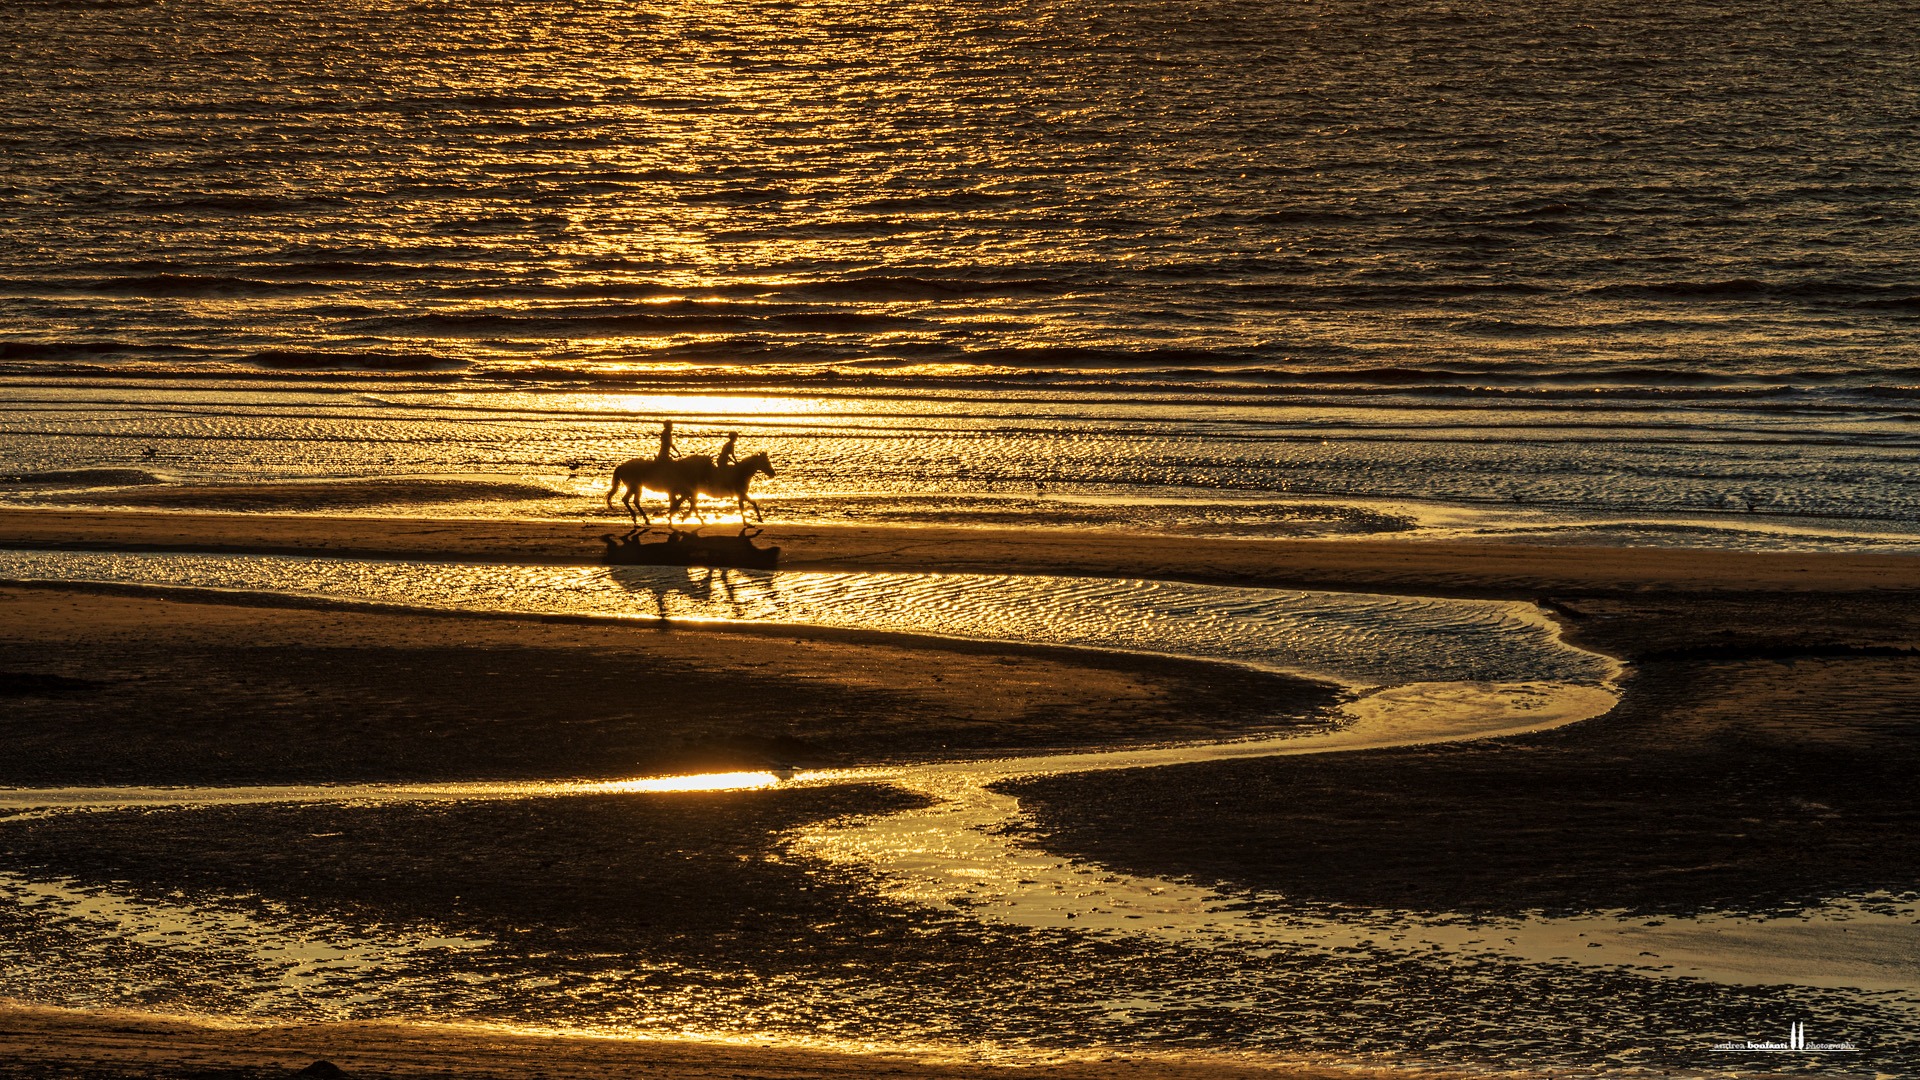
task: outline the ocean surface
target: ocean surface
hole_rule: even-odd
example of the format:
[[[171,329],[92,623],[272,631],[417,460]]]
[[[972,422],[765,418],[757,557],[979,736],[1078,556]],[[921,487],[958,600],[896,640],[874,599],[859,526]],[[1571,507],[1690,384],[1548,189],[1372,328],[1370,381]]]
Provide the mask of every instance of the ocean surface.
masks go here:
[[[676,419],[687,450],[710,451],[728,431],[773,455],[772,518],[1138,528],[1250,535],[1441,532],[1727,546],[1920,548],[1920,198],[1920,6],[1913,3],[1236,1],[739,3],[11,0],[0,27],[0,486],[0,502],[231,506],[187,488],[271,481],[393,482],[244,504],[401,512],[433,500],[450,512],[597,513],[608,467],[650,449],[658,421]]]

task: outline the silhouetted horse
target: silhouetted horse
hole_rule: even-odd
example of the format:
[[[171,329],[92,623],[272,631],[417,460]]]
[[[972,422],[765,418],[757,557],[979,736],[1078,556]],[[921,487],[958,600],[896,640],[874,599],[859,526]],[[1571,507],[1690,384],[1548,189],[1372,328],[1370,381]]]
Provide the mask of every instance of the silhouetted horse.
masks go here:
[[[643,491],[659,492],[669,496],[668,521],[672,518],[682,500],[694,502],[696,517],[698,512],[696,496],[700,486],[716,470],[710,458],[696,455],[677,459],[633,458],[616,467],[605,501],[610,510],[615,494],[626,488],[620,502],[628,510],[636,528],[643,522],[650,524],[650,517],[641,504]]]
[[[745,510],[749,504],[753,507],[757,520],[765,520],[757,502],[747,492],[754,477],[763,473],[771,478],[776,475],[766,452],[758,452],[731,464],[711,467],[695,485],[696,495],[687,496],[687,501],[693,505],[698,518],[697,495],[702,494],[720,498],[733,498],[740,514],[742,526],[746,524]],[[677,509],[682,496],[675,492],[669,507],[669,521]]]

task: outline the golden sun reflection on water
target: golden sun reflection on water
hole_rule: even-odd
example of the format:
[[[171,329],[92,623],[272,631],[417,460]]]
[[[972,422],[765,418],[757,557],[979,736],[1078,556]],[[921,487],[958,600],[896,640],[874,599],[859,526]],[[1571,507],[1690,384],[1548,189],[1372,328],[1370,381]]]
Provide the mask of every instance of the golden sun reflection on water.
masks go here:
[[[693,416],[763,416],[827,411],[835,403],[797,395],[640,393],[636,394],[613,394],[584,397],[570,404],[586,411],[635,414],[679,418]],[[658,370],[650,365],[648,370]]]
[[[770,771],[734,771],[728,772],[642,778],[610,782],[593,786],[592,790],[611,793],[640,792],[676,792],[746,790],[772,787],[781,782],[781,777]]]

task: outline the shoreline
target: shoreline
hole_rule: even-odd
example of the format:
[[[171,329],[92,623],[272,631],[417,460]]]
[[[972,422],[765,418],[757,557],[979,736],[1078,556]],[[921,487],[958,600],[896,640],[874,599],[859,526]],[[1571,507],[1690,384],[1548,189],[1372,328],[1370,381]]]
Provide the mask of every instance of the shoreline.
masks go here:
[[[1207,584],[1498,599],[1531,599],[1549,592],[1608,597],[1651,594],[1920,592],[1920,556],[1874,553],[1724,551],[1715,549],[1587,547],[1359,538],[1317,539],[1231,539],[933,526],[929,527],[820,525],[769,525],[755,542],[782,548],[781,569],[951,572],[1154,578]],[[0,549],[211,553],[492,563],[599,564],[605,561],[604,535],[623,533],[616,523],[496,519],[349,517],[180,512],[88,511],[0,508]]]

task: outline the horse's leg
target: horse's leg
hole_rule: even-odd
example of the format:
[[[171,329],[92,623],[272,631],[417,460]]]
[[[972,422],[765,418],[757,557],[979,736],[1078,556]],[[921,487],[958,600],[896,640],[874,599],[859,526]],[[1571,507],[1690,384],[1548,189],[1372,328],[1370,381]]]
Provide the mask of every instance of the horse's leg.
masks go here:
[[[752,506],[754,510],[757,522],[764,522],[764,516],[759,504],[748,496],[743,496],[746,502]],[[744,523],[744,511],[743,513],[743,525]]]

